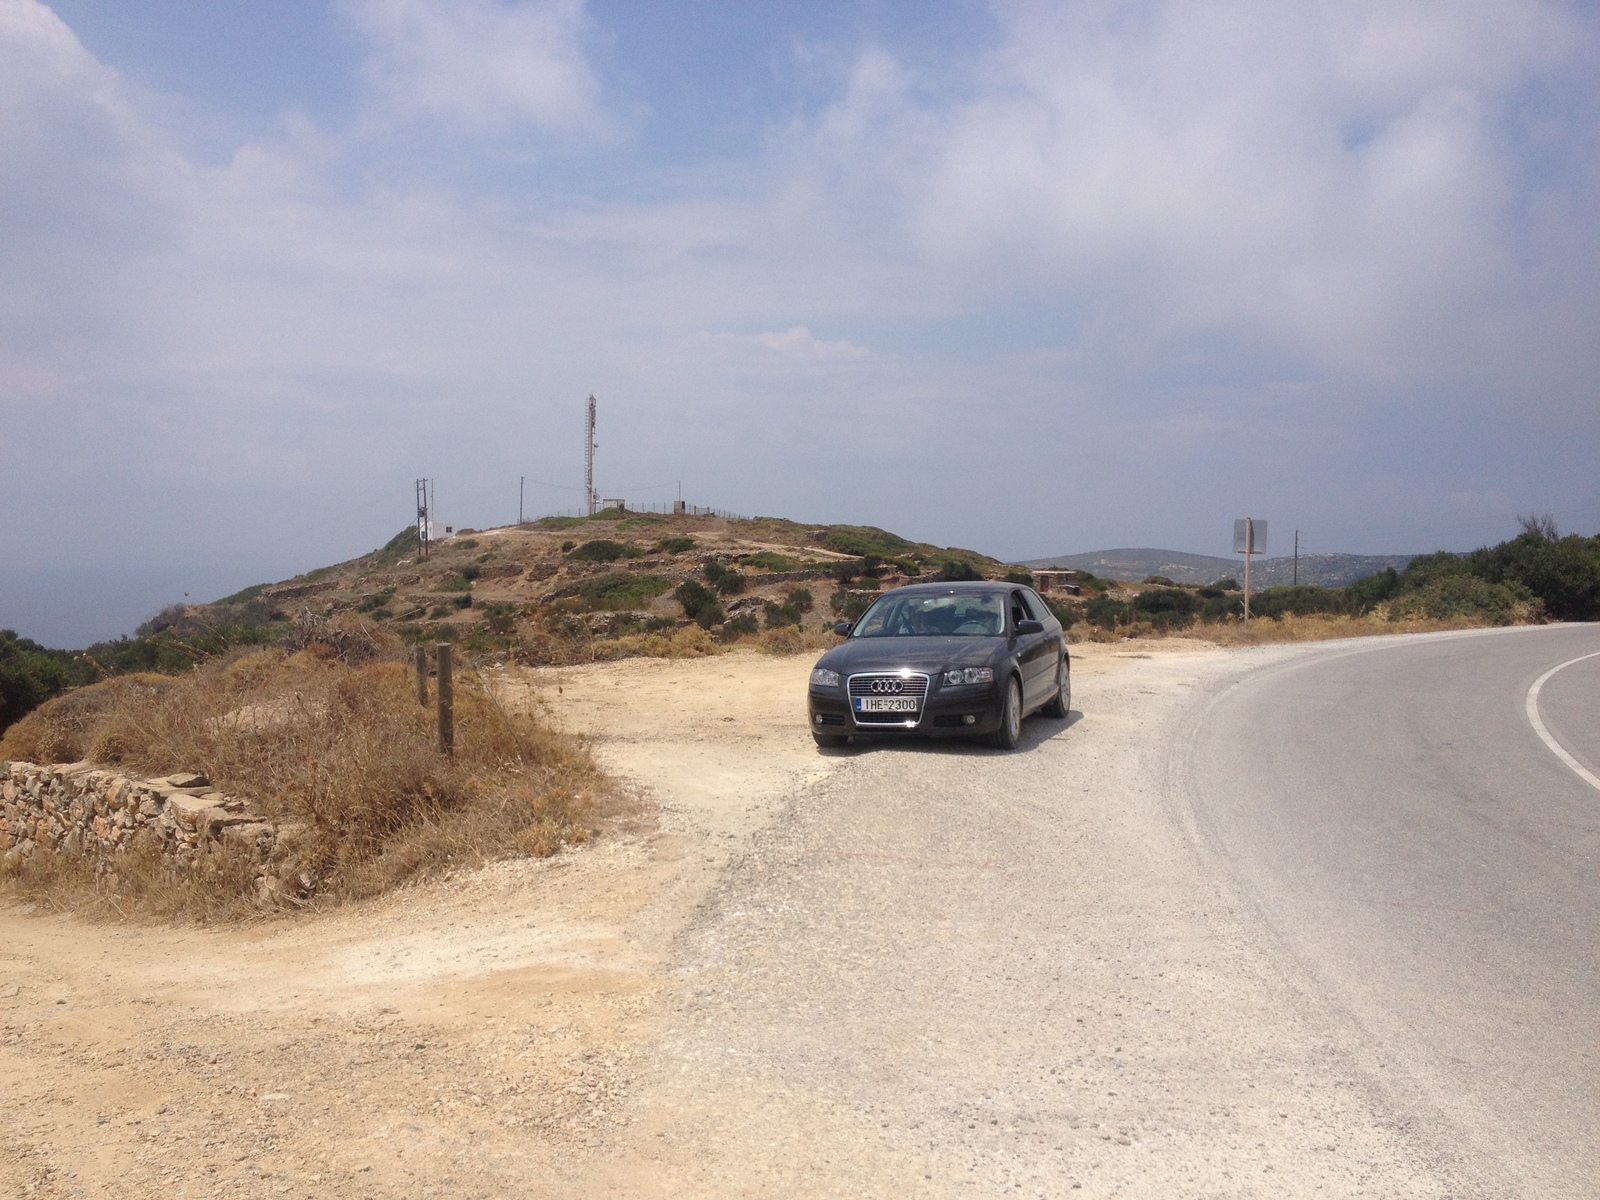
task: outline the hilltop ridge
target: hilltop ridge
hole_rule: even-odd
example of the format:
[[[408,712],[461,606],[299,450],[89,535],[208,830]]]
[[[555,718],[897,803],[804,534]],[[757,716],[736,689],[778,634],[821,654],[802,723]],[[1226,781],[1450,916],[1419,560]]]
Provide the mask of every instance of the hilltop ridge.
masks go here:
[[[1118,548],[1023,561],[1029,568],[1081,570],[1116,579],[1137,580],[1160,575],[1182,584],[1205,585],[1223,578],[1243,578],[1243,556],[1228,558],[1151,548]],[[1414,555],[1373,556],[1336,553],[1300,554],[1297,582],[1337,588],[1390,567],[1403,571]],[[1288,586],[1295,578],[1295,562],[1290,555],[1257,559],[1251,566],[1252,587]]]

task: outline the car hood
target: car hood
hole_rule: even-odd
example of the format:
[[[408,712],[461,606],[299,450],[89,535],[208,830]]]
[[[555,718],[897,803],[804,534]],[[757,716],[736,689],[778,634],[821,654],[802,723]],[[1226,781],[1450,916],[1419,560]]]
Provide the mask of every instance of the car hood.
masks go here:
[[[1008,639],[1001,637],[927,636],[919,637],[849,638],[824,654],[816,665],[846,674],[877,670],[897,670],[903,667],[934,673],[947,667],[988,665],[1004,655],[1009,646]]]

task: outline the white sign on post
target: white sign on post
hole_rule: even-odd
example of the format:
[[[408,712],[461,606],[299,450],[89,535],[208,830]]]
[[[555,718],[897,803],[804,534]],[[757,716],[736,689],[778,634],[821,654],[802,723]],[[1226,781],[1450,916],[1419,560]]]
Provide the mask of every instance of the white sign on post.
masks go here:
[[[1245,518],[1234,521],[1234,553],[1249,554],[1264,553],[1266,549],[1268,523],[1264,520],[1254,520],[1250,518]]]
[[[1244,620],[1248,622],[1250,615],[1250,560],[1253,555],[1264,553],[1266,548],[1267,522],[1247,517],[1234,521],[1234,552],[1245,555],[1243,595]]]

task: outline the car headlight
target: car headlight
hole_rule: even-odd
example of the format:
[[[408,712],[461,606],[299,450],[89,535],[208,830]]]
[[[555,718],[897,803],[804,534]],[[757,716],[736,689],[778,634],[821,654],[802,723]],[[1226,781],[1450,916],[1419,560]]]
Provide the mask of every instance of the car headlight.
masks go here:
[[[840,682],[839,672],[822,668],[815,668],[811,673],[810,682],[813,687],[824,688],[837,688]]]
[[[951,686],[969,684],[992,683],[994,678],[993,668],[988,667],[951,668],[944,673],[943,679],[944,685]]]

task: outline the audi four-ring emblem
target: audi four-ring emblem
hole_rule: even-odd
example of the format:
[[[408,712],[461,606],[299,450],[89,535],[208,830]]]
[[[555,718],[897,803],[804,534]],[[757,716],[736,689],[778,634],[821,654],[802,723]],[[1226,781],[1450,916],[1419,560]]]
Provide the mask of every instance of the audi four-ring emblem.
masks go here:
[[[871,691],[878,694],[900,694],[903,690],[903,681],[896,679],[882,679],[872,681],[870,685]]]

